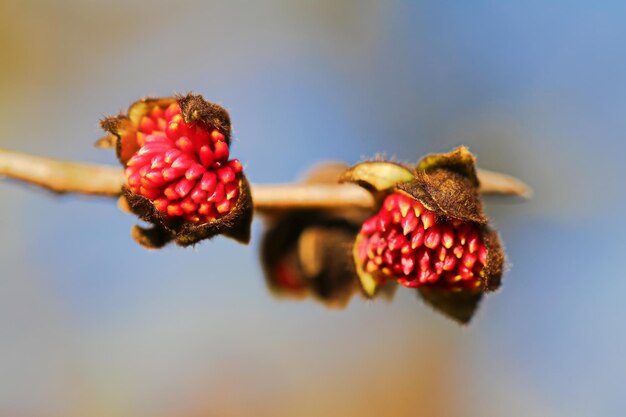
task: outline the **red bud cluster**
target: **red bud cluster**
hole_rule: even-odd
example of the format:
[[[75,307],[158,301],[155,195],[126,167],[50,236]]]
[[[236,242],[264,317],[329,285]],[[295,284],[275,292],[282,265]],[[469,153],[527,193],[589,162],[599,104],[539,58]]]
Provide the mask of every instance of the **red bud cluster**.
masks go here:
[[[428,155],[420,160],[414,167],[389,161],[369,161],[356,164],[343,174],[342,180],[357,183],[371,192],[379,208],[377,213],[362,224],[353,246],[354,265],[363,291],[368,297],[374,297],[381,291],[398,285],[416,289],[421,298],[438,311],[462,323],[466,323],[472,318],[483,295],[499,288],[504,267],[505,258],[497,233],[489,227],[488,220],[483,211],[474,157],[464,146],[447,153]]]
[[[120,161],[124,166],[127,183],[123,190],[123,197],[129,209],[143,220],[154,225],[150,230],[139,226],[133,228],[132,235],[140,244],[149,248],[158,248],[173,240],[181,246],[193,245],[201,240],[222,234],[244,243],[249,241],[253,207],[248,183],[242,171],[242,164],[236,159],[230,159],[230,145],[231,125],[228,113],[223,107],[206,101],[199,95],[189,95],[172,98],[150,98],[139,100],[130,106],[127,113],[103,119],[101,126],[109,133],[96,144],[101,147],[114,147]]]
[[[189,124],[184,121],[179,104],[175,101],[166,108],[156,106],[146,115],[140,121],[137,139],[140,149],[127,161],[125,170],[129,189],[133,192],[149,198],[161,213],[169,217],[181,217],[190,222],[198,224],[222,217],[230,211],[239,197],[239,175],[242,171],[242,165],[238,159],[229,160],[229,147],[225,140],[225,136],[215,128],[211,129],[201,122]]]
[[[481,286],[480,273],[486,263],[487,257],[487,250],[481,238],[480,228],[475,224],[455,219],[448,219],[425,208],[422,203],[400,192],[395,192],[387,195],[379,212],[363,223],[359,236],[357,251],[366,273],[374,274],[380,279],[393,279],[403,286],[411,288],[436,285],[452,291],[469,290],[479,290]]]

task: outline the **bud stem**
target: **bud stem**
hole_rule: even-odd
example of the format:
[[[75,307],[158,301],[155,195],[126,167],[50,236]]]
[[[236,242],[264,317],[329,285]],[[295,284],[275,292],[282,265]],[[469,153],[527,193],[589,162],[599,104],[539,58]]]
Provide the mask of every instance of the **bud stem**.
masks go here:
[[[120,196],[122,186],[127,182],[122,169],[111,166],[63,161],[0,149],[0,175],[44,188],[59,193],[74,193],[110,197]],[[359,186],[351,184],[279,184],[273,185],[257,184],[252,186],[252,197],[256,211],[269,211],[285,209],[321,209],[354,208],[372,208],[374,204],[371,194]],[[507,175],[487,170],[478,170],[481,193],[486,194],[528,197],[531,191],[523,182]]]

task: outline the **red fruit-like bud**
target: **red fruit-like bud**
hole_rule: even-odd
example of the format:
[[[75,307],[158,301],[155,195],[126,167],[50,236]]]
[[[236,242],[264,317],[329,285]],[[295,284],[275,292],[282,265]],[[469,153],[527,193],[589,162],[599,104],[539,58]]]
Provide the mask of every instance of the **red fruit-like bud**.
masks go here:
[[[178,244],[185,246],[220,233],[233,237],[244,242],[248,240],[252,206],[248,186],[238,160],[228,160],[230,139],[230,120],[226,111],[219,106],[204,101],[201,96],[189,95],[175,99],[145,99],[132,105],[127,116],[105,119],[102,126],[110,133],[107,140],[116,147],[119,159],[124,164],[127,181],[125,193],[131,209],[143,219],[153,223]],[[142,238],[140,243],[145,244],[147,240]],[[99,144],[107,144],[104,138]],[[166,239],[159,238],[159,243]],[[240,219],[240,224],[234,219]]]
[[[389,281],[411,288],[418,288],[421,297],[436,309],[461,322],[467,322],[471,317],[483,292],[492,291],[499,287],[504,261],[504,255],[497,236],[487,225],[487,219],[483,214],[473,156],[466,148],[462,147],[447,154],[430,155],[421,160],[414,169],[394,162],[374,161],[357,164],[344,173],[342,180],[358,184],[371,191],[379,209],[378,213],[364,222],[353,246],[353,256],[357,273],[363,290],[370,298]]]
[[[379,212],[364,223],[358,236],[360,248],[359,253],[360,262],[367,265],[369,272],[378,275],[380,279],[393,279],[405,286],[413,288],[425,285],[436,285],[452,291],[465,290],[477,290],[481,288],[480,276],[473,274],[474,270],[479,274],[485,264],[473,252],[487,253],[487,249],[480,238],[480,225],[462,222],[455,228],[450,220],[440,216],[424,208],[420,202],[400,192],[395,192],[386,197]],[[448,255],[446,246],[452,241],[466,242],[458,246],[461,261],[456,263],[457,257]],[[414,226],[422,221],[424,217],[429,219],[437,218],[436,222],[425,231]],[[441,278],[444,271],[452,272],[456,276],[460,276],[462,280],[450,282]],[[458,233],[470,234],[472,239],[462,238]],[[414,207],[421,212],[420,217],[415,217]],[[401,221],[394,221],[396,212],[400,214]],[[387,256],[379,257],[377,252],[383,252]],[[395,271],[390,274],[382,271]],[[407,242],[416,242],[412,246]],[[375,246],[375,250],[366,250]],[[402,217],[402,210],[407,214]]]
[[[200,121],[190,124],[186,123],[180,116],[180,105],[173,103],[167,106],[155,105],[148,115],[142,117],[138,130],[145,135],[145,144],[130,158],[126,172],[129,190],[153,201],[159,199],[158,210],[169,217],[185,216],[191,222],[202,224],[223,216],[229,212],[238,193],[223,194],[224,185],[238,188],[239,179],[230,166],[222,167],[213,163],[216,143],[210,140],[210,136],[224,137],[217,129],[206,126]],[[202,202],[202,198],[215,204],[217,211],[205,211],[206,215],[198,212],[193,216],[187,216],[194,212]],[[201,190],[215,189],[212,183],[214,179],[219,188],[219,193],[213,192],[210,196],[201,194]],[[218,143],[220,156],[226,155],[228,146],[223,140]],[[183,199],[200,184],[200,188],[194,195],[193,201]],[[162,206],[160,196],[165,196],[170,202],[167,207]],[[188,136],[179,136],[182,130]],[[166,109],[169,117],[163,118]],[[136,181],[147,178],[148,182]]]

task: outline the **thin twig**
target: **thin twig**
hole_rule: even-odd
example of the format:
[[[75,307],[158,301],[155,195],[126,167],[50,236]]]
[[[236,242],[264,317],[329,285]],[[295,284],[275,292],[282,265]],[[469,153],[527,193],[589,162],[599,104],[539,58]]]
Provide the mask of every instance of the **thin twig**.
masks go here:
[[[73,193],[111,197],[119,196],[125,179],[122,169],[113,166],[63,161],[0,149],[0,176],[15,179],[47,189],[57,193]],[[282,209],[325,208],[371,208],[375,204],[371,194],[360,187],[350,184],[282,184],[272,185],[256,184],[251,187],[255,210],[268,211]],[[485,170],[478,170],[478,176],[481,184],[480,191],[484,194],[492,194],[527,197],[530,192],[528,187],[519,180],[504,174]]]
[[[19,180],[42,187],[57,193],[74,193],[115,197],[120,195],[122,186],[125,181],[123,171],[119,168],[104,165],[88,164],[56,160],[49,158],[0,149],[0,175]]]

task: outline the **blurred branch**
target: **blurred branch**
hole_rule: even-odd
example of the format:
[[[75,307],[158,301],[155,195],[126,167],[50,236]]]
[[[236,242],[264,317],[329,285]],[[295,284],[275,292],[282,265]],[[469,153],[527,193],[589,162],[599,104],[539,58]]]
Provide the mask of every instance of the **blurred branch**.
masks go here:
[[[126,180],[122,169],[106,165],[90,164],[56,160],[49,158],[0,149],[0,175],[44,188],[57,193],[72,193],[111,197],[119,196]],[[359,186],[351,184],[284,184],[270,185],[256,184],[251,187],[255,210],[268,211],[280,209],[320,209],[344,207],[359,208],[371,208],[375,204],[371,194]],[[531,190],[521,181],[508,175],[486,170],[478,170],[478,176],[481,184],[480,191],[484,194],[490,194],[527,197]]]
[[[121,188],[125,181],[122,169],[109,166],[56,160],[49,158],[0,149],[0,176],[4,176],[42,187],[57,193],[75,193],[92,195],[109,196],[113,197],[121,194]]]

